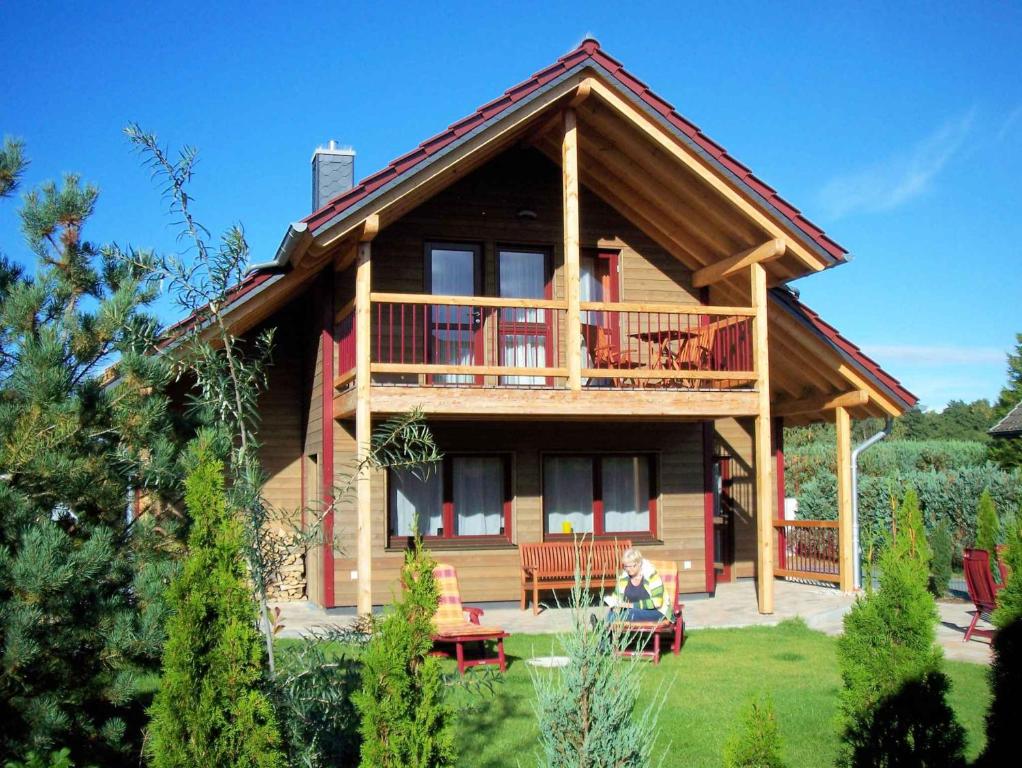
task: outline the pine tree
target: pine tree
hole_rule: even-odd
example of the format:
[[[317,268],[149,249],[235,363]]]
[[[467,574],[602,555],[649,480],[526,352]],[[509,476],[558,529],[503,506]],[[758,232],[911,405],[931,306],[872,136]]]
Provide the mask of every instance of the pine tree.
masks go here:
[[[772,703],[769,698],[759,698],[750,701],[742,717],[738,729],[725,745],[723,762],[724,768],[786,768],[781,753],[781,741]]]
[[[438,603],[437,587],[433,574],[435,563],[422,548],[420,541],[416,540],[414,547],[407,551],[401,574],[402,591],[370,642],[363,658],[362,687],[355,697],[355,704],[361,716],[361,768],[444,768],[455,763],[451,707],[444,701],[445,691],[438,660],[431,656],[433,627],[432,622]]]
[[[0,507],[0,760],[33,752],[43,754],[66,744],[76,764],[136,765],[144,715],[138,675],[155,667],[162,635],[140,623],[141,594],[131,588],[143,562],[163,557],[145,548],[126,519],[128,487],[144,488],[153,495],[174,487],[175,469],[166,398],[160,394],[169,377],[163,362],[145,354],[153,348],[158,324],[143,311],[156,292],[148,254],[94,245],[85,239],[85,226],[96,205],[99,191],[70,174],[60,185],[48,183],[26,194],[20,213],[27,244],[37,259],[33,275],[0,256]],[[9,139],[0,153],[0,197],[14,192],[26,164],[20,143]],[[103,379],[103,371],[116,360],[116,375]]]
[[[999,570],[997,566],[997,545],[1000,533],[1000,525],[995,505],[991,495],[988,490],[984,490],[980,498],[977,509],[977,523],[976,548],[988,552],[991,571],[996,582],[1000,580]]]
[[[858,600],[844,620],[844,633],[839,640],[839,662],[843,683],[840,699],[843,747],[839,763],[846,766],[932,765],[963,766],[964,733],[945,698],[948,682],[940,670],[941,652],[935,642],[938,615],[933,597],[928,591],[930,552],[922,531],[921,517],[915,492],[910,488],[896,514],[896,524],[889,544],[881,555],[879,589]],[[899,757],[916,753],[936,762],[898,763]]]
[[[248,584],[243,548],[243,532],[239,514],[228,506],[224,483],[224,467],[209,436],[203,434],[194,445],[194,467],[186,482],[185,504],[192,520],[188,553],[181,573],[171,586],[170,602],[175,611],[169,620],[160,689],[152,706],[147,755],[153,768],[275,768],[285,765],[275,718],[270,702],[261,689],[263,645],[257,627],[257,608]]]
[[[1022,333],[1017,333],[1015,350],[1007,356],[1007,383],[1002,389],[998,400],[995,404],[991,426],[1001,420],[1008,412],[1022,401]],[[1015,468],[1022,467],[1022,437],[1014,438],[994,438],[988,446],[988,454],[992,460],[1007,468]]]

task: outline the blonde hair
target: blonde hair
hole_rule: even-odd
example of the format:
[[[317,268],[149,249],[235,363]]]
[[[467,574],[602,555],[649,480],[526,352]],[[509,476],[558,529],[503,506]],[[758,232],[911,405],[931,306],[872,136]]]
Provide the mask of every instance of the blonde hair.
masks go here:
[[[627,549],[622,553],[621,562],[624,564],[638,564],[642,562],[643,558],[641,551],[636,548],[632,547]]]

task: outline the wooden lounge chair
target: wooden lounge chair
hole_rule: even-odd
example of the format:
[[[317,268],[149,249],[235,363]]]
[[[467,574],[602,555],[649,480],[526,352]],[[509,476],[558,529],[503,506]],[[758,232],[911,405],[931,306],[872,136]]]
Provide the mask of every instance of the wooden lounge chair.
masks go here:
[[[658,622],[620,622],[616,625],[623,631],[632,635],[637,646],[635,650],[625,649],[618,651],[618,655],[627,656],[638,655],[652,660],[655,665],[659,663],[661,652],[661,637],[671,638],[671,650],[674,655],[678,655],[684,639],[684,630],[683,605],[679,601],[679,571],[676,561],[649,561],[660,575],[664,585],[664,598],[673,608],[673,621],[664,619]]]
[[[442,648],[453,644],[459,673],[463,674],[468,667],[490,664],[498,665],[501,672],[506,672],[506,663],[502,639],[511,635],[500,628],[481,626],[478,619],[485,612],[480,608],[462,606],[456,569],[448,564],[438,564],[433,571],[439,594],[438,610],[434,618],[435,633],[433,637],[434,645],[442,647],[435,650],[433,654],[449,657],[450,653]],[[464,646],[469,643],[478,644],[481,653],[478,658],[466,659]],[[497,656],[486,656],[486,641],[497,641]]]
[[[989,621],[990,615],[996,607],[996,596],[998,589],[990,570],[989,553],[985,550],[965,548],[963,558],[963,567],[968,593],[976,609],[972,621],[965,634],[964,641],[969,641],[974,634],[983,637],[993,638],[996,630],[986,629],[977,629],[976,625],[980,618]]]

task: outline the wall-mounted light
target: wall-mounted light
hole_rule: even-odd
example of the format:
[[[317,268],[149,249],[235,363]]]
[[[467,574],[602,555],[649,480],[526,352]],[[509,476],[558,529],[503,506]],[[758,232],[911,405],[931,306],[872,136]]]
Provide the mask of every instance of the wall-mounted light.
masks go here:
[[[537,219],[537,213],[533,210],[524,208],[517,210],[516,217],[523,220],[533,220]]]

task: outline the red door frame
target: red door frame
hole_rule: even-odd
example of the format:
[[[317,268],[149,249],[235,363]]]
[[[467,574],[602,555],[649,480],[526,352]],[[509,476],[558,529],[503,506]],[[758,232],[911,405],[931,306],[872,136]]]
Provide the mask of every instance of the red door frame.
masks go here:
[[[471,251],[473,255],[473,269],[474,297],[484,296],[483,253],[480,244],[439,241],[426,241],[424,249],[423,282],[426,294],[432,294],[432,250],[444,250]],[[467,324],[456,323],[452,326],[449,319],[451,308],[446,309],[448,319],[445,331],[469,331],[473,333],[471,344],[477,366],[485,364],[485,347],[482,326],[482,313],[478,308],[474,309],[471,323]],[[433,330],[435,325],[434,314],[435,307],[431,307],[428,314],[430,329],[428,335],[428,360],[434,361],[436,345]],[[483,375],[474,376],[476,386],[483,385]],[[434,376],[427,376],[427,384],[434,384]],[[435,382],[441,384],[447,382]]]
[[[502,252],[534,253],[542,255],[544,260],[544,299],[549,300],[553,298],[552,272],[552,256],[550,248],[531,246],[499,245],[495,251],[496,293],[503,298],[500,288],[501,269],[500,260]],[[551,310],[544,310],[544,323],[527,323],[511,322],[514,334],[526,336],[543,336],[545,340],[546,359],[545,363],[546,367],[553,367],[554,344],[553,335],[553,326],[556,318]],[[504,365],[504,351],[502,341],[504,320],[504,312],[517,312],[512,310],[497,310],[495,314],[497,319],[496,340],[498,365]],[[552,386],[553,382],[548,376],[545,381],[547,386]]]

